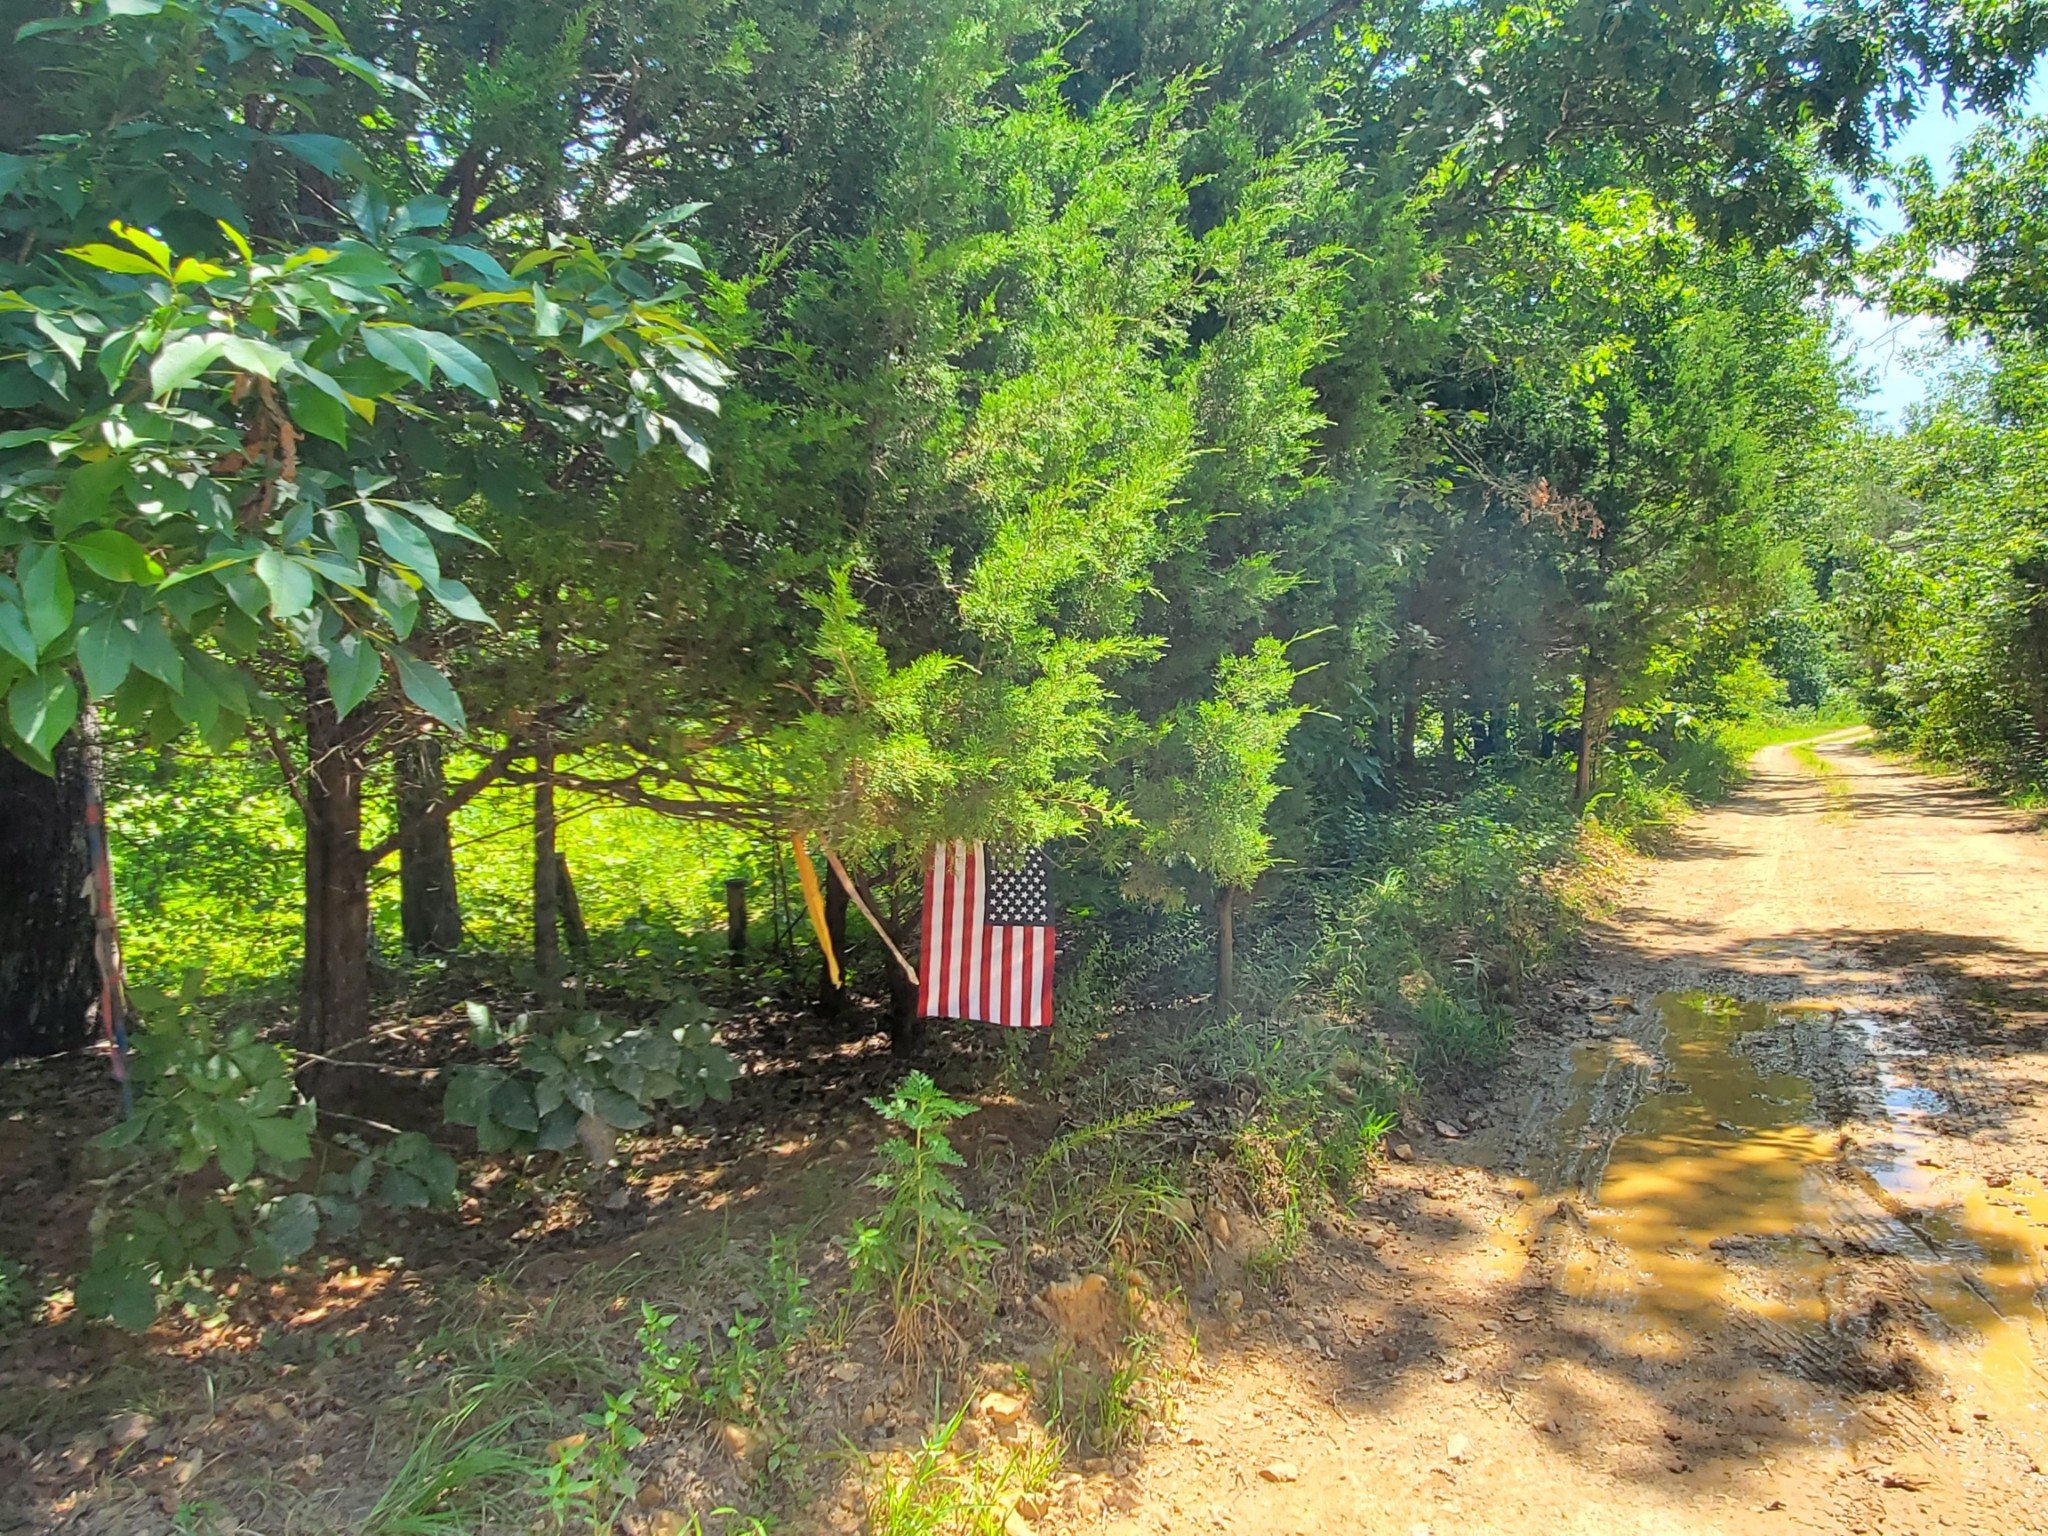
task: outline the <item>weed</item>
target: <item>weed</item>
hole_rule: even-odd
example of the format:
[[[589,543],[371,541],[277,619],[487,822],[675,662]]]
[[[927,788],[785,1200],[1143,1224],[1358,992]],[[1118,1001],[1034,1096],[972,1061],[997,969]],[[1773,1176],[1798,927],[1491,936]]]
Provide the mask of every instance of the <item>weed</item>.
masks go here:
[[[656,1419],[664,1422],[675,1417],[685,1404],[701,1402],[701,1392],[696,1379],[703,1352],[694,1340],[672,1342],[671,1334],[680,1317],[662,1313],[650,1303],[641,1302],[642,1321],[636,1339],[643,1353],[638,1372],[639,1387]]]
[[[1156,1380],[1156,1340],[1139,1333],[1125,1340],[1124,1356],[1104,1374],[1065,1349],[1055,1355],[1046,1383],[1046,1418],[1074,1454],[1104,1456],[1136,1445],[1157,1414],[1150,1392]]]
[[[1048,1485],[1059,1461],[1056,1447],[1011,1452],[997,1466],[980,1459],[963,1460],[950,1449],[968,1410],[964,1403],[900,1466],[889,1470],[868,1492],[865,1525],[869,1536],[1002,1536],[1013,1499],[1005,1496],[1034,1491]]]
[[[473,1427],[490,1394],[474,1391],[455,1409],[433,1422],[412,1448],[358,1528],[366,1536],[460,1536],[496,1525],[515,1500],[516,1492],[531,1483],[534,1462],[508,1443],[522,1416],[510,1413]]]
[[[969,1208],[946,1170],[965,1166],[943,1129],[973,1110],[941,1092],[927,1074],[914,1071],[888,1100],[870,1100],[879,1115],[909,1133],[891,1136],[877,1149],[881,1168],[870,1182],[888,1197],[873,1221],[857,1225],[849,1252],[855,1288],[868,1292],[887,1290],[895,1310],[889,1341],[892,1353],[919,1358],[933,1341],[961,1342],[947,1315],[956,1303],[982,1296],[988,1256],[996,1249],[983,1223]]]

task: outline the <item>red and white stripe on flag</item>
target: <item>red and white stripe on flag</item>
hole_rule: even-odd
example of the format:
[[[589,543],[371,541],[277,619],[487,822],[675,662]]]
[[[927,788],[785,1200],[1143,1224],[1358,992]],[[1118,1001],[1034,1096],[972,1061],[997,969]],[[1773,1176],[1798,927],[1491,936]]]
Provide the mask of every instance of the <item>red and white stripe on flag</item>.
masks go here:
[[[1055,947],[1044,855],[1034,850],[1015,868],[992,862],[983,843],[957,840],[935,846],[928,866],[924,899],[919,1011],[924,1016],[978,1020],[1009,1027],[1049,1027],[1052,1022],[1052,983]]]

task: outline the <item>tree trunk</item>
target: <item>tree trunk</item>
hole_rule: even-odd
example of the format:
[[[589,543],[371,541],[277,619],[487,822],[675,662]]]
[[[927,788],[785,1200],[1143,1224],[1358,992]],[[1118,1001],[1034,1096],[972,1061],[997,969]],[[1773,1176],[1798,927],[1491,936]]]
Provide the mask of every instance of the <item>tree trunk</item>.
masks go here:
[[[558,848],[555,855],[557,885],[562,934],[573,954],[580,957],[587,952],[589,944],[588,930],[565,856]]]
[[[828,1017],[839,1017],[846,1008],[848,994],[845,982],[845,967],[847,963],[847,928],[849,901],[843,886],[828,870],[823,889],[826,931],[833,954],[839,959],[842,979],[835,985],[829,967],[822,967],[819,1001],[820,1012]]]
[[[1455,766],[1458,757],[1457,750],[1459,727],[1459,712],[1455,703],[1447,700],[1443,706],[1442,719],[1442,749],[1446,765]]]
[[[1606,733],[1604,686],[1595,659],[1589,654],[1584,676],[1580,729],[1577,754],[1575,792],[1575,802],[1583,806],[1592,798],[1595,786],[1597,756]]]
[[[74,1050],[89,1039],[91,1010],[98,993],[94,918],[86,890],[92,867],[85,817],[90,765],[88,745],[76,731],[59,743],[54,754],[55,777],[45,776],[0,748],[0,1060]]]
[[[1406,768],[1414,765],[1416,753],[1416,740],[1419,718],[1419,699],[1417,693],[1412,690],[1403,697],[1400,721],[1397,759],[1399,766]]]
[[[337,720],[324,680],[308,669],[306,717],[308,767],[301,784],[305,816],[305,869],[304,954],[298,1034],[302,1045],[324,1054],[366,1035],[369,1026],[370,932],[367,867],[361,844],[365,732],[360,711],[351,720]]]
[[[543,979],[553,979],[560,970],[558,869],[556,842],[557,829],[553,778],[555,752],[552,743],[546,740],[535,752],[535,780],[533,792],[533,886],[532,909],[534,962],[536,974]]]
[[[1216,999],[1220,1009],[1227,1013],[1234,1004],[1234,923],[1235,889],[1221,886],[1217,891],[1215,906],[1218,938]]]
[[[404,947],[415,955],[459,949],[463,939],[463,924],[449,821],[445,818],[422,824],[445,799],[447,792],[441,744],[434,737],[421,736],[399,752],[395,761],[396,810],[401,828],[411,829],[400,851],[401,934]]]

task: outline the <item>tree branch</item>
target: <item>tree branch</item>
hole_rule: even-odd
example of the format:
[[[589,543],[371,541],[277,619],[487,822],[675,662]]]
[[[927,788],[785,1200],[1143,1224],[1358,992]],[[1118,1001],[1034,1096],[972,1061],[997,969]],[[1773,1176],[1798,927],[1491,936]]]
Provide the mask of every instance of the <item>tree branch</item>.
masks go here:
[[[503,777],[513,762],[531,748],[515,735],[477,773],[410,823],[399,827],[384,839],[364,852],[365,867],[373,867],[392,854],[410,845],[419,835],[444,823],[486,787]]]

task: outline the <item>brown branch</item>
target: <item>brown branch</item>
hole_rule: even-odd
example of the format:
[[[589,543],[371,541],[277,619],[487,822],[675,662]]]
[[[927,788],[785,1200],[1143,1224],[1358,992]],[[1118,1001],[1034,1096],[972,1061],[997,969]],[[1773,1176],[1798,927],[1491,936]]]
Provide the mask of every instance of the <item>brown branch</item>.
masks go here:
[[[827,847],[823,850],[831,868],[850,897],[876,932],[911,982],[921,986],[919,974],[898,946],[890,927],[881,920],[867,898],[863,894],[863,882],[855,882],[836,855]]]
[[[287,790],[303,817],[309,815],[305,797],[299,783],[299,776],[290,758],[289,750],[275,726],[266,722],[263,728],[265,737],[274,758],[280,768]]]
[[[1338,0],[1323,12],[1297,28],[1286,37],[1265,46],[1262,51],[1265,56],[1270,58],[1291,50],[1328,26],[1332,25],[1346,13],[1360,8],[1361,0]]]
[[[444,823],[485,788],[502,778],[513,762],[531,748],[515,735],[477,773],[409,824],[401,826],[362,854],[367,867],[373,867],[392,854],[412,844],[419,835]]]

